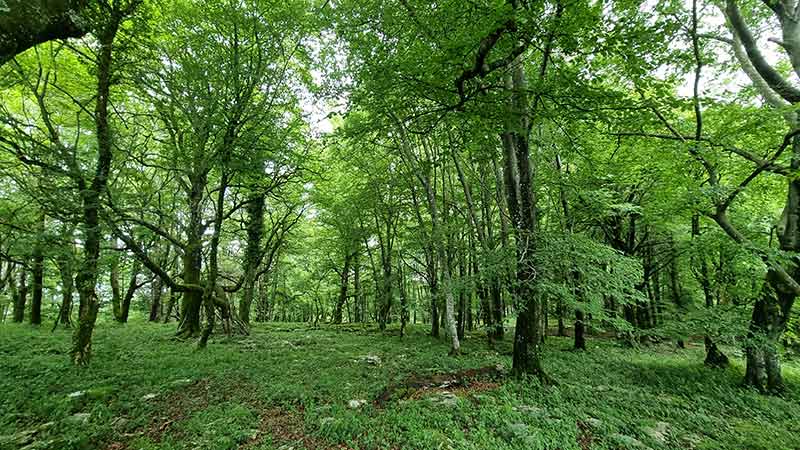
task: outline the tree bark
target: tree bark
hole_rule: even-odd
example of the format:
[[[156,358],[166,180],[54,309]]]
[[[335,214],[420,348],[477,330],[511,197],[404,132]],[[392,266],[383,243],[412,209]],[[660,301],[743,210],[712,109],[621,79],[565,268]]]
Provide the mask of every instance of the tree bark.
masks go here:
[[[252,305],[255,289],[256,277],[258,270],[258,263],[260,259],[261,245],[263,234],[263,221],[265,202],[265,196],[260,194],[252,197],[246,207],[247,219],[247,247],[245,252],[244,267],[243,266],[245,276],[243,297],[240,302],[239,311],[239,315],[242,322],[248,326],[250,323],[250,312]]]
[[[335,305],[333,313],[332,322],[335,324],[342,324],[342,310],[347,299],[347,295],[349,282],[350,266],[353,255],[349,248],[345,250],[344,263],[340,277],[340,287],[338,299]]]
[[[138,283],[138,277],[141,267],[139,260],[134,260],[131,270],[131,273],[129,282],[120,306],[120,315],[117,322],[123,323],[127,323],[131,304],[133,296],[140,286]]]
[[[12,291],[14,295],[13,322],[18,323],[22,323],[24,320],[25,309],[27,301],[27,293],[28,289],[27,284],[27,271],[24,266],[19,268],[18,284],[16,285],[15,292]]]
[[[83,37],[89,30],[89,20],[82,15],[90,0],[5,0],[3,4],[6,10],[0,15],[0,67],[15,56],[36,45],[52,40]]]
[[[33,292],[31,306],[30,323],[33,325],[40,325],[42,320],[41,313],[43,294],[44,268],[44,253],[43,249],[44,245],[45,219],[45,215],[41,212],[37,225],[37,233],[36,242],[33,249],[32,260],[32,284]]]
[[[84,259],[76,279],[80,300],[79,321],[73,336],[71,359],[75,365],[85,365],[90,362],[92,335],[99,308],[99,302],[95,291],[98,273],[97,267],[100,254],[100,243],[103,239],[99,218],[101,199],[105,192],[113,154],[113,138],[108,119],[108,112],[110,92],[114,71],[113,64],[113,46],[120,24],[138,3],[132,2],[126,11],[120,10],[117,4],[113,6],[106,23],[97,33],[98,46],[97,63],[97,92],[94,115],[97,140],[97,158],[94,176],[88,186],[81,186],[83,235],[84,239]]]
[[[155,276],[152,282],[151,287],[151,300],[150,311],[148,320],[151,322],[158,322],[160,318],[162,305],[161,300],[163,292],[162,291],[163,286],[160,277]]]

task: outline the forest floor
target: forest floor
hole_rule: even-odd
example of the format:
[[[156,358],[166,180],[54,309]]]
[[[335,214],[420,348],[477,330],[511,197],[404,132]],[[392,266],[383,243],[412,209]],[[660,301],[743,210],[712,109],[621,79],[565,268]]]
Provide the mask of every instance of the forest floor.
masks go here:
[[[0,330],[0,448],[97,449],[506,449],[800,449],[800,361],[787,361],[783,367],[789,389],[784,398],[765,396],[738,387],[743,371],[740,356],[726,371],[704,368],[702,346],[680,350],[666,344],[635,349],[623,348],[611,340],[590,339],[588,352],[572,352],[567,338],[548,338],[545,366],[558,385],[543,388],[535,381],[503,378],[502,369],[510,366],[510,335],[492,351],[477,335],[464,340],[464,356],[448,358],[446,342],[428,337],[420,327],[401,340],[396,331],[382,334],[372,327],[351,326],[312,328],[306,324],[258,324],[250,337],[215,337],[205,351],[196,351],[193,344],[173,340],[174,325],[133,323],[123,326],[102,323],[96,331],[92,366],[82,370],[68,365],[69,333],[5,324]]]

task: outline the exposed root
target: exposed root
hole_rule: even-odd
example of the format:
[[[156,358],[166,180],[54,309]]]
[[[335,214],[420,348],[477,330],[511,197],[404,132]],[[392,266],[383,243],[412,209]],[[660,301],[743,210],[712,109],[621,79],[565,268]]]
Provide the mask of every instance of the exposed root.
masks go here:
[[[458,390],[467,391],[474,386],[479,388],[474,390],[486,390],[487,385],[492,389],[498,387],[497,383],[485,383],[486,380],[499,380],[505,376],[505,371],[495,366],[476,369],[470,369],[457,372],[424,376],[412,375],[399,384],[387,386],[374,401],[376,407],[384,407],[389,401],[407,398],[419,398],[422,392],[432,392],[444,390]]]

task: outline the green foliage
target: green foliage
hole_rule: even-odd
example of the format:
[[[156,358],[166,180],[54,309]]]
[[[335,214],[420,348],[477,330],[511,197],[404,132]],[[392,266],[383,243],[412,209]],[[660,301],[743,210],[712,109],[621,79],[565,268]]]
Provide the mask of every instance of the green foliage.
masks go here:
[[[97,331],[97,355],[91,369],[75,369],[53,354],[68,349],[68,332],[44,334],[23,326],[6,326],[0,340],[7,375],[0,380],[2,415],[0,419],[0,448],[16,448],[11,438],[26,440],[24,432],[35,430],[34,442],[43,448],[78,449],[105,448],[117,442],[145,450],[232,449],[253,441],[255,448],[280,448],[288,434],[323,447],[430,449],[441,445],[456,449],[580,448],[580,439],[591,441],[591,449],[629,448],[634,439],[652,449],[714,448],[725,449],[757,448],[790,449],[798,447],[800,367],[790,362],[784,367],[789,390],[784,398],[767,397],[735,387],[743,369],[737,362],[727,370],[706,369],[702,364],[702,343],[689,342],[689,349],[678,352],[670,345],[640,349],[624,349],[607,340],[590,338],[587,352],[564,352],[570,342],[550,337],[545,360],[558,385],[543,388],[534,380],[504,380],[485,389],[458,390],[455,403],[442,407],[435,391],[389,401],[383,409],[370,403],[388,384],[400,383],[410,375],[425,375],[498,364],[509,365],[508,342],[500,342],[496,350],[487,350],[479,334],[464,340],[465,357],[441,358],[447,344],[428,337],[416,327],[403,339],[381,334],[371,327],[356,331],[294,323],[278,323],[255,327],[250,338],[216,338],[204,352],[187,352],[187,344],[171,340],[172,327],[135,321],[127,326],[101,325]],[[368,354],[381,356],[381,365],[369,365],[361,359]],[[350,400],[367,399],[367,404],[355,410],[347,406]]]

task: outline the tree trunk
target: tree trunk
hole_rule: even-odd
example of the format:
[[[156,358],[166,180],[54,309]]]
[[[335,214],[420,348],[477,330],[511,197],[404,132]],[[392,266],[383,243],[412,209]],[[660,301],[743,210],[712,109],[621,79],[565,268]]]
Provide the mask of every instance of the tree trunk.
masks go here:
[[[584,324],[585,317],[584,312],[580,308],[576,308],[575,311],[574,338],[574,349],[579,350],[586,350],[585,337],[585,322]]]
[[[181,321],[176,335],[184,339],[197,336],[201,332],[200,313],[203,302],[203,290],[201,286],[202,254],[204,227],[202,223],[202,200],[207,180],[207,176],[202,168],[195,168],[188,199],[190,212],[189,223],[187,229],[187,243],[183,257],[183,276],[184,284],[191,286],[189,290],[183,293],[180,312]],[[200,161],[195,162],[200,165]]]
[[[100,243],[103,239],[99,216],[101,197],[105,192],[113,154],[113,138],[108,120],[108,110],[111,84],[113,76],[112,57],[113,44],[120,25],[126,13],[120,10],[115,3],[106,24],[96,34],[99,45],[97,59],[97,92],[94,117],[97,140],[97,159],[95,173],[89,186],[81,186],[84,259],[76,279],[80,299],[79,322],[73,336],[73,345],[71,351],[71,360],[76,365],[87,365],[91,357],[91,339],[99,308],[99,302],[95,291],[97,280],[97,267],[100,254]]]
[[[18,323],[23,322],[27,300],[27,270],[22,265],[19,269],[18,283],[14,293],[13,322]]]
[[[71,312],[72,308],[74,287],[73,278],[72,253],[68,254],[70,255],[59,259],[59,268],[61,280],[62,302],[61,302],[57,324],[60,324],[66,327],[70,327],[72,325],[71,318]]]
[[[265,196],[260,194],[251,198],[246,207],[247,219],[247,246],[245,254],[244,265],[243,270],[245,275],[243,296],[240,302],[239,311],[239,315],[242,322],[248,326],[250,323],[250,312],[253,299],[261,249],[261,244],[263,233],[263,221],[265,202]]]
[[[347,299],[347,294],[349,282],[350,265],[353,255],[350,251],[350,248],[345,250],[344,264],[340,278],[340,289],[338,299],[334,308],[332,322],[335,324],[342,324],[342,310]]]
[[[117,322],[123,323],[127,323],[129,315],[130,306],[134,295],[136,291],[140,286],[138,285],[137,280],[141,267],[139,260],[134,260],[132,265],[130,279],[124,296],[121,303],[120,315]]]
[[[38,234],[36,238],[36,242],[33,249],[32,262],[32,285],[33,291],[31,307],[30,322],[33,325],[41,325],[41,313],[43,294],[44,266],[44,255],[43,248],[44,244],[45,220],[45,216],[42,212],[37,225],[37,230]]]
[[[529,122],[529,106],[525,75],[521,59],[517,58],[513,71],[506,78],[506,87],[511,96],[506,128],[503,138],[504,147],[508,203],[516,236],[517,250],[517,264],[515,290],[518,315],[516,320],[512,371],[518,375],[525,374],[537,376],[542,383],[546,382],[547,378],[541,365],[541,327],[543,311],[535,287],[537,271],[535,265],[537,219],[536,210],[536,199],[533,184],[534,173],[531,167],[528,136]],[[544,56],[540,73],[540,78],[544,76],[549,55],[548,49]]]
[[[119,260],[116,256],[112,262],[110,273],[110,284],[112,292],[112,297],[111,301],[112,305],[112,312],[114,320],[118,322],[121,321],[121,308],[122,296],[119,281]]]
[[[149,317],[149,322],[158,322],[160,318],[162,305],[161,303],[162,293],[162,283],[161,278],[157,276],[152,280],[151,291],[151,301]]]

